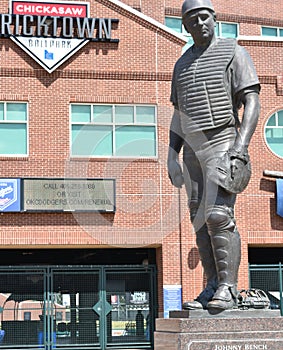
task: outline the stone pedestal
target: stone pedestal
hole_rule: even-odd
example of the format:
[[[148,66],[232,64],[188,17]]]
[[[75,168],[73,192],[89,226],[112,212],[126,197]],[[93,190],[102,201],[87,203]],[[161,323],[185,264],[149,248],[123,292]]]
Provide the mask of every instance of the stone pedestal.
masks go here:
[[[281,317],[279,311],[267,310],[234,310],[226,311],[213,315],[203,310],[198,311],[180,311],[170,312],[170,319],[156,319],[156,330],[154,338],[154,350],[283,350],[283,317]]]

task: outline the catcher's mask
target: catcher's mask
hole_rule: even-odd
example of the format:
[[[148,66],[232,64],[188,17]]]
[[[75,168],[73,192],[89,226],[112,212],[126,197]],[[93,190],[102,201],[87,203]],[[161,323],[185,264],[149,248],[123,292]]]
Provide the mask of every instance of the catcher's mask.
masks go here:
[[[251,175],[251,165],[249,155],[246,153],[244,157],[238,157],[234,155],[232,151],[227,151],[221,158],[217,158],[213,166],[210,167],[208,171],[210,179],[218,185],[225,189],[227,192],[235,194],[242,192],[247,186],[249,182]]]

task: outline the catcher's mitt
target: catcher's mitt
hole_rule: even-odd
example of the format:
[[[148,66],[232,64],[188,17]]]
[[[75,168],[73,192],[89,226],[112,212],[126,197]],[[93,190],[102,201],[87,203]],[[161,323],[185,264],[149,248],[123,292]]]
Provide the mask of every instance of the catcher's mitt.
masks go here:
[[[238,297],[238,308],[243,309],[248,309],[252,308],[257,309],[269,309],[270,307],[270,301],[268,297],[264,291],[263,290],[255,289],[249,289],[247,290],[241,290]]]
[[[227,192],[236,194],[242,192],[247,186],[249,182],[251,175],[251,166],[250,159],[248,153],[240,155],[232,150],[230,150],[225,153],[223,157],[216,159],[214,166],[209,168],[209,176],[211,180],[226,190]]]

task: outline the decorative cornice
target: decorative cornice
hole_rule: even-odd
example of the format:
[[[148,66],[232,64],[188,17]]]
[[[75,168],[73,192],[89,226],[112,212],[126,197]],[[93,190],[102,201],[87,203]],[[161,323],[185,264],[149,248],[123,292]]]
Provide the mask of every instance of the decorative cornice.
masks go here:
[[[52,73],[52,79],[55,80],[59,78],[64,79],[87,79],[110,80],[123,80],[146,81],[171,81],[172,73],[162,72],[158,73],[150,72],[123,72],[119,71],[107,72],[94,71],[84,70],[62,70],[58,69]],[[0,70],[0,77],[15,77],[46,78],[50,79],[50,75],[43,70],[39,69],[30,69],[12,68],[8,68],[2,67]]]
[[[217,20],[222,21],[233,22],[242,23],[255,24],[259,25],[268,26],[282,27],[283,25],[283,20],[281,19],[275,19],[260,17],[249,16],[233,14],[229,14],[217,13]]]
[[[274,85],[278,84],[277,83],[277,76],[260,75],[258,77],[261,84]]]
[[[267,85],[275,85],[276,89],[276,92],[277,96],[283,96],[283,77],[282,75],[274,76],[269,76],[259,75],[259,80],[262,85],[264,84]]]
[[[237,40],[239,44],[243,44],[245,46],[264,47],[283,47],[283,38],[281,37],[272,37],[252,36],[239,36],[237,39]]]
[[[108,72],[91,71],[83,70],[61,70],[59,69],[52,73],[52,79],[55,80],[59,78],[62,79],[81,79],[104,80],[109,80],[152,81],[163,81],[167,82],[171,81],[172,77],[172,73],[164,72],[155,73],[153,72],[122,72],[118,71]],[[50,79],[50,75],[42,69],[31,69],[9,68],[2,67],[0,70],[0,77],[18,78],[22,77],[44,79]],[[259,79],[261,84],[265,84],[278,85],[278,76],[270,75],[259,75]],[[282,77],[280,77],[280,82],[282,81]]]

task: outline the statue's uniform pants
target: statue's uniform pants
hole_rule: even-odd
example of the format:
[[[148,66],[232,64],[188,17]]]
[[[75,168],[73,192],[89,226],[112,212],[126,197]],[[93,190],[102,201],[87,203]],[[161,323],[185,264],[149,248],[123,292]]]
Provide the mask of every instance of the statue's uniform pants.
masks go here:
[[[236,134],[234,126],[219,130],[214,130],[204,133],[199,132],[189,136],[184,147],[184,151],[183,155],[185,184],[189,202],[190,216],[196,235],[196,241],[204,270],[207,280],[207,285],[204,293],[198,297],[208,299],[203,301],[205,302],[212,298],[216,290],[221,286],[226,286],[230,288],[232,296],[236,295],[238,271],[241,255],[240,237],[236,227],[234,216],[234,207],[236,196],[228,192],[214,183],[208,175],[208,168],[213,166],[216,158],[221,156],[234,145]]]

